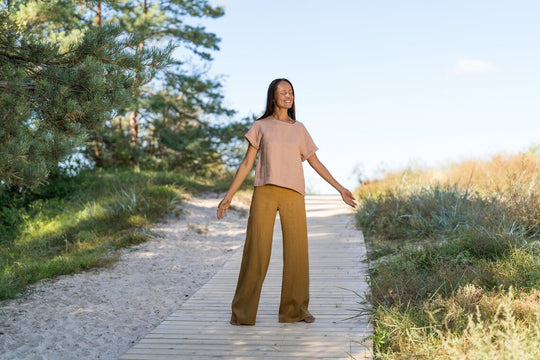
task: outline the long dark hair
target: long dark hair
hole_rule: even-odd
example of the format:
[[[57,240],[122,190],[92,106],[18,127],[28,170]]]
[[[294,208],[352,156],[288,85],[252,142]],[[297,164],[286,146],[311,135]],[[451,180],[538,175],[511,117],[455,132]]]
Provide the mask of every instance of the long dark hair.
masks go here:
[[[268,117],[272,115],[274,110],[274,104],[275,92],[278,85],[281,81],[288,82],[291,87],[293,91],[293,97],[294,95],[294,89],[292,83],[287,79],[283,78],[274,79],[270,84],[268,88],[266,107],[265,111],[263,115],[256,120],[259,120]],[[295,99],[293,99],[293,103],[290,109],[288,109],[288,115],[294,120],[296,120],[295,113]]]

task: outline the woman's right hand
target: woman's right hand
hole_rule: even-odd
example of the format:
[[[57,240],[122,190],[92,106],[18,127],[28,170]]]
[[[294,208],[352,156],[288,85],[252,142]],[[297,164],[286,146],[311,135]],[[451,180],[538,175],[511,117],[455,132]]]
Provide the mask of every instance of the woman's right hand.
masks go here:
[[[219,204],[218,206],[217,213],[217,218],[220,219],[224,218],[227,214],[227,209],[229,208],[231,201],[231,199],[224,198]]]

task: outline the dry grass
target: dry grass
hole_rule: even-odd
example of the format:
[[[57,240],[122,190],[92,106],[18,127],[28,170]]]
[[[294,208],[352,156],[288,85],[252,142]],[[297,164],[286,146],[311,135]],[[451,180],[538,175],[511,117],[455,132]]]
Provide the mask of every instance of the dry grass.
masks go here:
[[[371,299],[375,309],[373,338],[377,359],[484,359],[527,359],[535,357],[520,357],[524,349],[531,354],[539,354],[538,322],[540,311],[540,192],[540,157],[532,152],[509,156],[498,156],[486,161],[468,161],[442,169],[423,171],[410,169],[402,172],[389,174],[383,180],[364,183],[356,192],[361,204],[356,220],[366,235],[370,263]]]

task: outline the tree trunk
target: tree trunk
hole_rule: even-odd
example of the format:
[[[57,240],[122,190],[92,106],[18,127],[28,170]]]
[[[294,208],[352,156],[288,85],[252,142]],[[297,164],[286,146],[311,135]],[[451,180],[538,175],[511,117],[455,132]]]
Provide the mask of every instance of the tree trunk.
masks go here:
[[[138,141],[138,126],[137,117],[138,107],[131,112],[129,119],[130,130],[131,136],[130,142],[132,146],[136,146]],[[147,0],[143,0],[143,12],[146,16],[148,10],[147,5]],[[139,47],[140,52],[141,56],[145,45],[144,40],[140,42]],[[138,97],[139,93],[136,87],[133,92],[133,96],[134,98]],[[137,86],[138,74],[137,72],[135,75],[135,86]]]
[[[100,148],[102,143],[100,140],[100,136],[98,136],[97,131],[94,136],[95,138],[93,142],[93,159],[95,163],[95,166],[99,167],[103,167],[104,163],[102,154],[101,153]],[[102,14],[101,1],[97,1],[96,16],[96,23],[97,27],[102,27]]]
[[[102,25],[102,14],[101,1],[99,1],[97,2],[96,17],[96,23],[98,27],[101,27]]]
[[[130,142],[132,146],[136,146],[138,137],[138,131],[137,114],[137,110],[133,110],[130,114],[129,119],[130,130],[131,136]]]
[[[101,154],[99,146],[101,142],[96,138],[93,145],[94,145],[94,154],[93,154],[95,166],[99,168],[103,167],[104,163],[103,158]]]

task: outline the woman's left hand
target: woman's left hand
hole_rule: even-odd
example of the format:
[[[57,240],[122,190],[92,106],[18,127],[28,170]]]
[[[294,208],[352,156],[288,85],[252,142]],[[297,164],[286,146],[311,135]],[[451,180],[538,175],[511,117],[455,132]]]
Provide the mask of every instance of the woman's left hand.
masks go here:
[[[226,197],[219,203],[217,211],[217,219],[221,219],[227,216],[227,210],[229,207],[231,203],[231,200]]]
[[[357,205],[354,197],[352,193],[347,189],[344,189],[340,191],[340,193],[342,198],[345,203],[354,208],[356,208]]]

